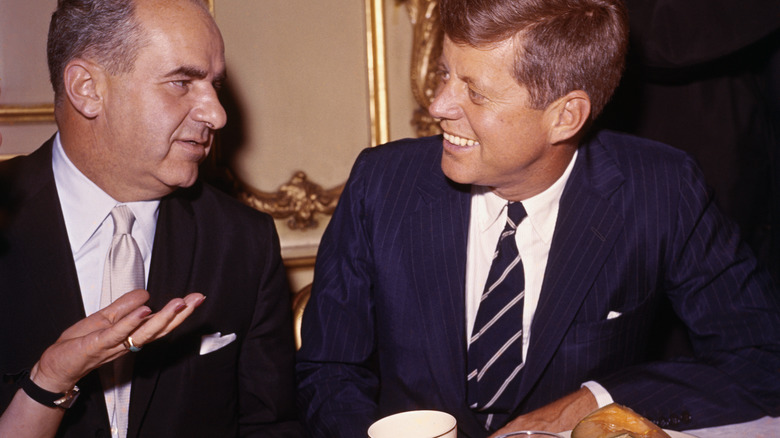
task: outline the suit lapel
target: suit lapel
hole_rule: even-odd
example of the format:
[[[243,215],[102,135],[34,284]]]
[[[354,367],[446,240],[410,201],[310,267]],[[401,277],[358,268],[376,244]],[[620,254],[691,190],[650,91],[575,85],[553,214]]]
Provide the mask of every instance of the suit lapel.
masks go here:
[[[27,167],[23,170],[20,186],[27,191],[26,200],[21,206],[17,217],[18,249],[21,253],[21,259],[28,268],[24,271],[34,276],[35,291],[26,292],[37,294],[48,315],[41,319],[52,326],[52,333],[60,334],[68,327],[80,319],[86,317],[76,271],[51,167],[51,140],[27,158]]]
[[[578,310],[623,228],[623,218],[610,203],[610,196],[623,182],[622,174],[600,143],[592,142],[581,147],[577,162],[561,198],[558,218],[549,256],[539,301],[532,324],[527,366],[524,371],[518,397],[519,405],[538,380],[562,341]]]
[[[158,311],[174,297],[182,297],[187,294],[193,265],[197,229],[191,206],[183,193],[189,193],[193,189],[177,192],[161,201],[152,255],[148,284],[150,295],[149,305],[154,312]],[[155,357],[155,344],[136,355],[130,407],[128,437],[136,436],[138,432],[155,390],[161,368],[159,361]]]
[[[461,419],[473,418],[471,411],[458,403],[466,398],[465,285],[466,252],[470,206],[470,188],[452,183],[445,178],[439,166],[439,161],[430,169],[423,169],[431,175],[418,186],[418,192],[422,201],[420,208],[407,218],[407,229],[411,229],[406,246],[410,251],[409,266],[420,311],[422,328],[430,376],[435,383],[431,390],[437,393],[449,412]],[[459,428],[472,433],[481,429],[474,418],[473,423],[459,424]]]
[[[191,206],[184,194],[177,193],[161,200],[160,211],[155,237],[148,286],[151,294],[150,303],[155,311],[161,309],[171,298],[180,297],[189,292],[187,289],[193,266],[194,253],[197,227]]]

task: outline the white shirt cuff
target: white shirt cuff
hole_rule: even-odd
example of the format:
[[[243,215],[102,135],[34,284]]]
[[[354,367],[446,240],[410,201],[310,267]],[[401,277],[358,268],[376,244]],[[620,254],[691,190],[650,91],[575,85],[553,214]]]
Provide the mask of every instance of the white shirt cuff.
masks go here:
[[[599,408],[605,406],[614,402],[614,401],[609,393],[603,386],[598,383],[594,381],[589,381],[582,384],[581,387],[587,387],[591,392],[594,396],[597,402]]]

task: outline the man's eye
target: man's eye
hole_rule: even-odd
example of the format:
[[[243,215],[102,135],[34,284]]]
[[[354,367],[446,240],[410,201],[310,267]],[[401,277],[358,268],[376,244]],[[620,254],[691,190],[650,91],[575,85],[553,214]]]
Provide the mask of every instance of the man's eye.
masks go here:
[[[436,71],[436,74],[440,81],[447,81],[449,78],[449,73],[448,71],[443,69],[440,69]]]
[[[470,99],[475,103],[479,103],[484,101],[485,97],[470,87],[468,90],[469,96]]]
[[[172,84],[176,86],[181,88],[185,88],[189,83],[189,81],[185,80],[177,80],[175,81],[171,81]]]

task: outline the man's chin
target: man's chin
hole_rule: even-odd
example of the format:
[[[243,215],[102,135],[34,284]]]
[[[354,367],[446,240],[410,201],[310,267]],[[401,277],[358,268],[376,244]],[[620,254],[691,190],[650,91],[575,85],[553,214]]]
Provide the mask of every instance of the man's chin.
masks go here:
[[[195,184],[198,178],[198,165],[194,163],[189,163],[186,169],[181,169],[174,173],[162,176],[159,180],[167,189],[169,193],[181,188],[188,188]]]
[[[454,182],[461,184],[474,184],[476,179],[472,171],[471,171],[461,164],[450,158],[443,156],[442,158],[441,167],[445,176]]]

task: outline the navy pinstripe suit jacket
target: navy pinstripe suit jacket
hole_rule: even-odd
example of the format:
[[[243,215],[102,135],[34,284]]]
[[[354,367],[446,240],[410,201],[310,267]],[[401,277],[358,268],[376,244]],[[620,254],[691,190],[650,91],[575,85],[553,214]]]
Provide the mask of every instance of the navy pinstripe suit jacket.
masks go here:
[[[649,417],[685,420],[677,428],[691,428],[780,414],[780,298],[766,273],[757,267],[753,255],[739,240],[737,229],[720,214],[709,195],[699,169],[687,155],[668,146],[621,134],[601,132],[582,146],[562,199],[540,298],[531,330],[531,342],[514,413],[531,411],[579,388],[580,383],[593,379],[602,384],[616,400]],[[382,416],[408,409],[439,409],[457,417],[460,436],[479,437],[489,434],[476,421],[466,404],[465,275],[467,231],[470,208],[470,187],[451,183],[441,172],[441,136],[400,141],[361,153],[319,249],[312,296],[303,318],[303,346],[298,361],[299,398],[307,426],[315,437],[365,437],[367,425]],[[686,325],[693,350],[693,358],[656,360],[650,347],[660,310],[668,304]],[[621,317],[606,319],[609,311],[621,312]]]

